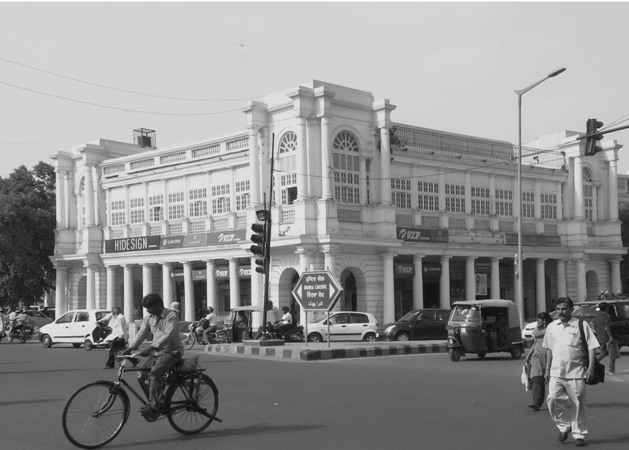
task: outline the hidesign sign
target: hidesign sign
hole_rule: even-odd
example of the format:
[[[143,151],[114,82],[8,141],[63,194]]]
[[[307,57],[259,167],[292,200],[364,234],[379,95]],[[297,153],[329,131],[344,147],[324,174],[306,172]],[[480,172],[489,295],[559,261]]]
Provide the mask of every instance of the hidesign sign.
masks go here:
[[[160,248],[161,236],[146,236],[114,239],[105,241],[105,252],[110,253],[151,250],[156,250]]]
[[[197,247],[214,246],[235,244],[246,239],[246,233],[244,229],[235,230],[172,236],[145,236],[129,238],[114,239],[105,241],[105,252],[109,253],[176,248]]]
[[[428,229],[404,227],[396,227],[397,234],[397,238],[404,241],[415,242],[448,242],[448,229]]]

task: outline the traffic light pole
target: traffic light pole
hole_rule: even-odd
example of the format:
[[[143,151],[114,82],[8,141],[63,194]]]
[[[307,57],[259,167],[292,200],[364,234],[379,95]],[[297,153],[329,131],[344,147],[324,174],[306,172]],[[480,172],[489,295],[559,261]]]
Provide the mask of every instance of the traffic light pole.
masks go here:
[[[271,227],[272,221],[272,216],[271,211],[272,207],[274,180],[273,176],[274,168],[274,133],[272,134],[271,157],[269,191],[269,206],[267,210],[266,197],[264,200],[264,208],[267,212],[267,216],[265,224],[265,242],[264,257],[265,265],[264,297],[262,321],[263,332],[261,339],[265,339],[268,333],[267,326],[267,307],[269,299],[270,258]]]
[[[629,124],[624,126],[620,126],[620,127],[613,128],[599,132],[597,132],[591,135],[587,135],[581,136],[577,138],[579,140],[588,139],[595,136],[600,136],[613,132],[622,130],[627,129],[629,128]]]

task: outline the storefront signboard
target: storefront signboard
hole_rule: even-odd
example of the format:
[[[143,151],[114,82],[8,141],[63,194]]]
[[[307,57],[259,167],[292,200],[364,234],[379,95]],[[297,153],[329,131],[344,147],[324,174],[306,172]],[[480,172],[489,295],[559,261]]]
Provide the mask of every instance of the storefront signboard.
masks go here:
[[[202,247],[207,246],[226,245],[238,243],[246,238],[246,233],[244,229],[239,230],[223,231],[218,232],[200,233],[163,237],[162,240],[162,248]]]
[[[130,252],[137,251],[156,250],[160,249],[161,236],[157,235],[152,236],[143,236],[105,240],[105,253],[109,253]]]
[[[495,233],[484,231],[464,231],[460,233],[450,233],[449,238],[449,242],[455,243],[472,244],[489,244],[487,245],[497,244],[504,245],[506,240],[505,233],[501,232],[495,232]]]
[[[405,263],[398,263],[394,265],[394,273],[396,276],[403,277],[410,277],[414,276],[415,271],[414,270],[414,266],[413,264]]]
[[[229,280],[229,267],[227,266],[215,268],[214,274],[217,281],[222,281]],[[192,270],[192,277],[193,281],[206,281],[206,269],[200,269],[198,270]],[[247,279],[251,277],[251,270],[250,266],[239,266],[239,279]],[[183,277],[183,271],[176,271],[173,276],[179,278]]]
[[[409,242],[448,242],[448,229],[419,228],[403,227],[396,227],[397,239]]]
[[[479,296],[487,296],[488,294],[488,278],[486,273],[476,273],[476,295]]]
[[[560,236],[556,235],[532,234],[522,234],[522,245],[529,246],[545,247],[548,246],[561,246],[561,240]],[[517,245],[517,233],[506,233],[506,245]]]

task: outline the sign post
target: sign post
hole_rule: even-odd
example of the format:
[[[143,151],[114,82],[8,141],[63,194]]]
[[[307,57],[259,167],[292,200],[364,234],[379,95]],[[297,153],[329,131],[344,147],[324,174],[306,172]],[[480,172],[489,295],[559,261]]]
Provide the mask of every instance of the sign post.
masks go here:
[[[335,305],[343,290],[340,284],[329,271],[314,271],[310,272],[303,272],[292,291],[293,296],[304,312],[305,318],[305,338],[307,343],[308,338],[307,329],[307,311],[327,311],[328,339],[328,346],[330,346],[329,319],[329,312]]]

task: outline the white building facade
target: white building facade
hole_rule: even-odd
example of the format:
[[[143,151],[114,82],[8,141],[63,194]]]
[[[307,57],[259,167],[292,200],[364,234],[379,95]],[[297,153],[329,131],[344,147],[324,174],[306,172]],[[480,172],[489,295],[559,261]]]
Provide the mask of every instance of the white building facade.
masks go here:
[[[315,80],[308,85],[253,101],[244,110],[247,126],[241,133],[184,146],[152,148],[105,140],[53,155],[57,172],[57,225],[54,261],[56,268],[56,314],[78,307],[122,307],[127,319],[141,318],[140,297],[150,292],[162,293],[166,304],[180,300],[185,320],[196,320],[202,307],[213,306],[222,317],[235,305],[262,304],[263,277],[254,271],[248,231],[269,190],[272,141],[275,157],[270,298],[277,307],[287,305],[300,317],[290,293],[301,272],[328,268],[345,289],[337,308],[373,312],[380,323],[392,321],[410,309],[424,307],[448,308],[455,299],[514,298],[514,263],[517,240],[515,216],[517,205],[516,163],[512,143],[394,123],[394,106],[388,100],[376,101],[371,93]],[[574,133],[566,133],[551,142],[556,162],[545,151],[535,160],[526,157],[523,168],[522,219],[524,301],[521,306],[526,318],[549,308],[552,300],[566,294],[579,301],[605,290],[620,292],[620,260],[626,250],[621,245],[617,185],[617,142],[606,142],[606,151],[585,158]]]

